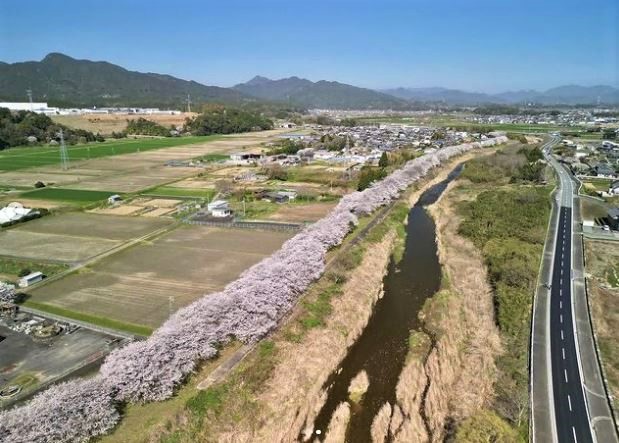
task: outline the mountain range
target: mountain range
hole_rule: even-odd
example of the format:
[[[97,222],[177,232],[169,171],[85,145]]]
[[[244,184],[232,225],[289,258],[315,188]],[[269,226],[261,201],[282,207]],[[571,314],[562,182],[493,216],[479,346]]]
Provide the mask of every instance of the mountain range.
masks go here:
[[[50,53],[40,61],[17,62],[11,64],[0,62],[0,101],[25,101],[26,90],[32,89],[34,101],[46,101],[53,106],[139,106],[182,107],[189,94],[193,103],[213,102],[235,104],[271,102],[307,108],[342,109],[388,109],[397,110],[410,109],[421,103],[433,103],[468,106],[492,103],[501,104],[520,104],[531,103],[544,105],[563,104],[619,104],[619,89],[604,85],[590,87],[570,85],[549,89],[545,91],[525,90],[491,94],[436,87],[432,88],[397,88],[378,91],[337,82],[323,80],[315,82],[297,77],[274,80],[261,76],[257,76],[248,81],[229,88],[205,85],[194,81],[183,80],[169,75],[136,72],[104,61],[79,60],[60,53]]]
[[[559,105],[594,104],[598,103],[609,104],[619,104],[619,89],[611,86],[600,85],[588,87],[576,85],[566,85],[542,91],[530,90],[509,91],[497,94],[489,94],[436,87],[432,88],[400,88],[383,90],[382,92],[410,101],[442,103],[469,106],[489,103],[500,104],[525,104],[530,103],[544,105]]]
[[[233,89],[204,85],[196,82],[179,79],[172,76],[153,73],[142,73],[128,70],[116,65],[102,61],[78,60],[59,53],[50,53],[40,61],[32,61],[9,64],[0,62],[0,101],[25,101],[26,90],[32,89],[34,101],[45,101],[62,106],[178,106],[186,100],[189,93],[193,102],[238,102],[246,100],[255,100]]]
[[[361,88],[333,81],[327,81],[323,80],[315,82],[297,77],[291,77],[277,80],[273,80],[260,76],[256,76],[246,83],[238,84],[232,88],[248,95],[268,100],[289,102],[309,108],[329,109],[337,108],[342,109],[400,109],[410,107],[410,103],[404,99],[370,89]]]

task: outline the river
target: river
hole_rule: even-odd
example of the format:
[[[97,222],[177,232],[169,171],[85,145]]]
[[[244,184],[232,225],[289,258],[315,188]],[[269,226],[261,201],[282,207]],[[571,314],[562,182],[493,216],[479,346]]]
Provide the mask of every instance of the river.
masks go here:
[[[426,300],[439,290],[441,283],[441,269],[437,252],[435,223],[424,207],[435,203],[449,183],[459,175],[462,168],[461,164],[443,181],[434,185],[425,191],[409,212],[404,252],[399,263],[392,258],[383,281],[384,295],[377,303],[366,327],[357,341],[352,345],[343,361],[325,383],[329,395],[314,423],[314,429],[321,431],[317,437],[322,439],[333,414],[340,403],[348,400],[348,388],[352,379],[361,371],[365,370],[371,383],[360,404],[351,404],[351,415],[346,434],[346,442],[371,442],[370,431],[373,419],[385,402],[395,405],[397,383],[408,353],[410,332],[420,327],[418,315]]]

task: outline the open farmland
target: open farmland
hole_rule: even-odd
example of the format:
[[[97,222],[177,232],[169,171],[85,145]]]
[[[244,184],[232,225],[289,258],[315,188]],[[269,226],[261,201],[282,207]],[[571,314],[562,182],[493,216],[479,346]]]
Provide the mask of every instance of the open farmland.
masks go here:
[[[92,143],[67,147],[69,159],[73,161],[85,160],[139,152],[198,143],[218,139],[222,136],[214,136],[171,138],[144,138],[115,140],[99,143]],[[15,170],[58,163],[60,162],[60,147],[23,147],[13,148],[0,153],[0,170]]]
[[[118,246],[127,241],[140,237],[169,225],[171,221],[159,218],[130,218],[126,217],[80,213],[69,213],[45,217],[18,225],[12,228],[0,231],[0,255],[29,260],[45,260],[63,263],[70,263],[82,261]]]
[[[268,219],[279,221],[292,222],[314,222],[326,216],[337,204],[337,202],[320,202],[316,203],[299,203],[279,205],[277,211],[270,215]]]
[[[79,204],[89,204],[104,200],[113,194],[113,192],[99,191],[52,188],[43,188],[38,190],[26,192],[20,195],[29,199],[42,200],[48,200],[74,203]]]
[[[101,260],[86,269],[40,287],[30,292],[32,302],[49,305],[66,310],[64,315],[70,315],[69,311],[101,318],[110,318],[119,322],[157,327],[169,316],[170,312],[188,304],[202,295],[220,290],[243,271],[278,249],[291,234],[279,232],[212,228],[200,226],[183,226],[154,240],[126,249]]]
[[[128,120],[135,120],[139,118],[145,118],[167,127],[171,125],[178,126],[184,124],[186,118],[193,117],[197,113],[189,113],[183,112],[183,113],[172,115],[160,115],[156,114],[144,116],[144,115],[103,114],[93,115],[86,114],[80,115],[62,115],[52,116],[52,120],[58,123],[71,127],[85,130],[106,135],[116,132],[121,132],[126,130]]]
[[[60,166],[60,158],[58,148],[41,147],[23,148],[16,148],[0,153],[0,185],[4,186],[33,187],[35,182],[41,181],[48,185],[73,189],[102,190],[119,193],[136,192],[197,175],[200,169],[193,167],[176,167],[164,166],[168,161],[185,161],[206,156],[229,154],[241,150],[260,151],[262,143],[272,139],[282,131],[273,130],[260,132],[226,136],[219,136],[131,140],[89,145],[93,149],[108,149],[107,155],[95,158],[87,155],[87,147],[69,147],[69,169],[63,170]],[[113,143],[129,143],[125,148],[109,150]],[[160,145],[144,149],[144,143]],[[75,157],[74,153],[82,154]]]

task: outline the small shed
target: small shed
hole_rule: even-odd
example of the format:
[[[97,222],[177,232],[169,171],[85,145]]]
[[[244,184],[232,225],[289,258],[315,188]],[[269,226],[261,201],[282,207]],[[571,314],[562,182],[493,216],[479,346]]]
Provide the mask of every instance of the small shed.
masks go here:
[[[122,202],[122,198],[120,195],[116,194],[115,194],[108,197],[108,203],[112,205],[120,202],[121,200]]]
[[[43,273],[41,272],[34,272],[22,277],[19,281],[19,287],[23,288],[27,287],[44,279],[45,277]]]

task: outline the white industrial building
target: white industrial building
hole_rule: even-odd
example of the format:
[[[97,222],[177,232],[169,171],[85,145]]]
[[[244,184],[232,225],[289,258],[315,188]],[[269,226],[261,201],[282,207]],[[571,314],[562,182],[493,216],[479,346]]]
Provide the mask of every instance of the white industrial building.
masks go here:
[[[7,108],[12,111],[30,111],[38,113],[49,114],[59,114],[60,109],[56,107],[48,107],[47,102],[0,102],[0,108]]]

